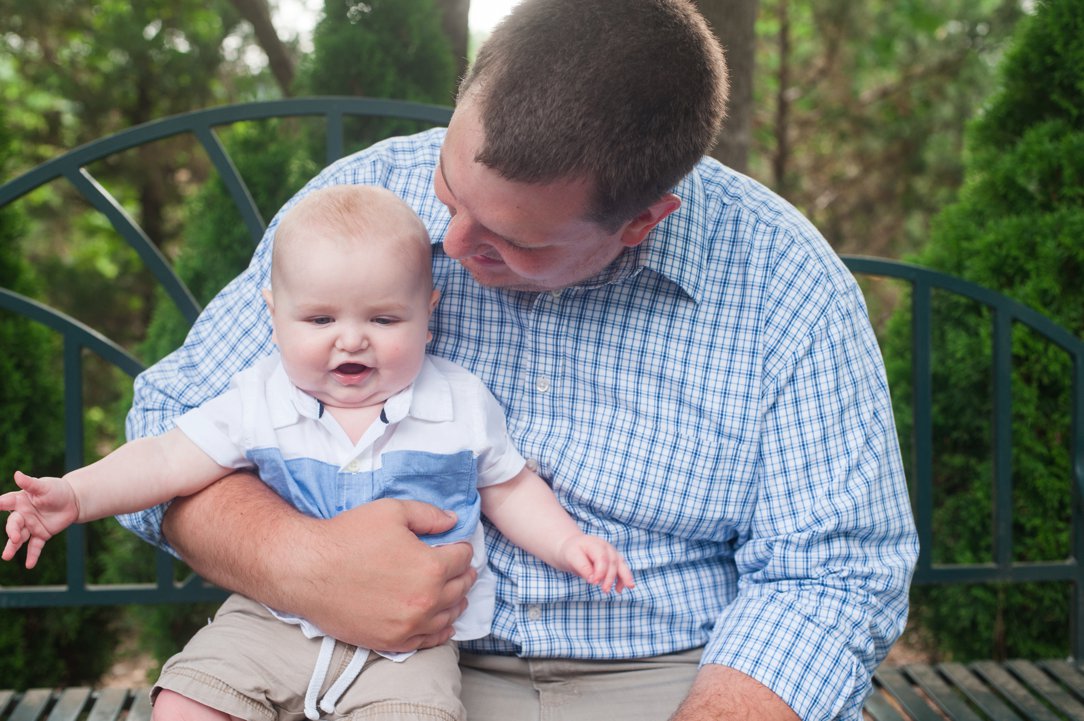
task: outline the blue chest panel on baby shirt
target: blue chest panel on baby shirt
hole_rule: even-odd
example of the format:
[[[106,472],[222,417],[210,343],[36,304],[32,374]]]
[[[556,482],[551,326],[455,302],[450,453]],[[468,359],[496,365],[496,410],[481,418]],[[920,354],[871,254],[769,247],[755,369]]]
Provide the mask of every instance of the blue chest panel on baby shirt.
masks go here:
[[[277,448],[251,449],[246,455],[255,465],[262,480],[299,510],[314,517],[327,518],[373,500],[386,498],[423,501],[443,509],[454,511],[458,518],[456,526],[448,532],[420,537],[432,545],[469,540],[480,518],[480,499],[477,489],[477,470],[473,453],[467,450],[451,454],[441,454],[418,451],[388,451],[381,456],[382,467],[371,471],[349,472],[334,464],[307,458],[285,459]]]

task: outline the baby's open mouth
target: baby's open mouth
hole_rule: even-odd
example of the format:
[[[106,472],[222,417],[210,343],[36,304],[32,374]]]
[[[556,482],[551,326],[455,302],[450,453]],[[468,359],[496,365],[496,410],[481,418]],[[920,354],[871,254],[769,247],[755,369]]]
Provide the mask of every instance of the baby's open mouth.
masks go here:
[[[343,363],[335,368],[332,373],[339,383],[346,385],[356,385],[361,383],[366,379],[371,368],[365,365],[357,363]]]

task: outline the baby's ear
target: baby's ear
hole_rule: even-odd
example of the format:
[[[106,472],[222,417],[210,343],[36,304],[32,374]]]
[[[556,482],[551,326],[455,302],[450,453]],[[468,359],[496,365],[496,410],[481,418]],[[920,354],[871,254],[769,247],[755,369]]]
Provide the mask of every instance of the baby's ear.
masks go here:
[[[269,312],[272,328],[272,342],[278,345],[277,337],[277,333],[274,315],[274,305],[273,296],[270,288],[265,288],[260,291]]]

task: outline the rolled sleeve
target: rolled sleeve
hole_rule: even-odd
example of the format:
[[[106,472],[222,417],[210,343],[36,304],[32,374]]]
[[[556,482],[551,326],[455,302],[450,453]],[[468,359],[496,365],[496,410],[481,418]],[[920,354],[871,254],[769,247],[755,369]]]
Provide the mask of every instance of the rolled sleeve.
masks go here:
[[[761,479],[751,538],[735,555],[740,576],[738,597],[721,614],[705,652],[704,662],[734,667],[771,688],[804,719],[859,719],[872,672],[902,631],[907,617],[909,583],[917,553],[917,543],[879,349],[866,320],[864,304],[855,288],[811,320],[808,331],[792,338],[790,358],[774,367],[763,404],[764,430],[760,457]]]

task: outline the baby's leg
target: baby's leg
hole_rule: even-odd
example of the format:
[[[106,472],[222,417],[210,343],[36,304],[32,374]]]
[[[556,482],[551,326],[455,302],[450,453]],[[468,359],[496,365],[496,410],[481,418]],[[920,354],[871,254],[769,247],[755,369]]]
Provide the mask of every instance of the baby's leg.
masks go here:
[[[177,693],[167,689],[163,689],[158,694],[155,700],[152,713],[152,721],[230,721],[236,718]]]

